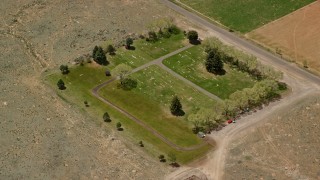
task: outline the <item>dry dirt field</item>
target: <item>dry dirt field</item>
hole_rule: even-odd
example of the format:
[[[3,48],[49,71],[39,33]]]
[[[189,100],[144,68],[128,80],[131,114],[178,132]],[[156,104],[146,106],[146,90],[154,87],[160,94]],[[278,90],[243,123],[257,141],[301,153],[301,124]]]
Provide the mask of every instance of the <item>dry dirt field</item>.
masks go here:
[[[301,65],[306,61],[309,68],[314,71],[320,72],[320,35],[319,31],[320,27],[320,2],[319,0],[315,2],[290,14],[257,29],[247,34],[251,38],[274,51],[278,50],[286,58],[296,62]]]
[[[225,179],[320,179],[320,140],[319,136],[320,132],[320,123],[319,119],[320,111],[320,93],[309,97],[301,102],[291,105],[291,109],[287,112],[281,113],[281,117],[276,115],[269,120],[263,125],[248,132],[243,132],[230,144],[226,162]]]
[[[0,119],[0,179],[161,179],[170,169],[147,155],[125,140],[118,133],[97,124],[89,117],[81,111],[63,101],[51,90],[41,82],[41,72],[48,68],[56,68],[60,64],[69,62],[80,55],[90,52],[93,46],[105,40],[118,38],[132,32],[141,33],[149,22],[160,16],[173,14],[168,9],[155,1],[143,0],[130,1],[126,0],[109,1],[101,0],[81,0],[77,1],[59,0],[55,1],[37,0],[2,0],[0,4]]]

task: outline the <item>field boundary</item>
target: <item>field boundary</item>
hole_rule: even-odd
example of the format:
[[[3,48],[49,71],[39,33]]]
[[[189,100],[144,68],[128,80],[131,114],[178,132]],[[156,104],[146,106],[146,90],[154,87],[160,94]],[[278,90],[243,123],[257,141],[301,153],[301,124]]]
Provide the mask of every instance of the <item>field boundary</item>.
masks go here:
[[[281,20],[288,16],[289,16],[298,11],[303,10],[303,9],[316,3],[319,1],[320,3],[320,0],[315,0],[315,1],[300,8],[294,11],[290,12],[290,13],[283,16],[279,18],[269,22],[269,23],[264,24],[264,25],[257,28],[253,30],[246,33],[244,34],[246,35],[250,33],[251,33],[256,30],[264,27],[268,25]]]

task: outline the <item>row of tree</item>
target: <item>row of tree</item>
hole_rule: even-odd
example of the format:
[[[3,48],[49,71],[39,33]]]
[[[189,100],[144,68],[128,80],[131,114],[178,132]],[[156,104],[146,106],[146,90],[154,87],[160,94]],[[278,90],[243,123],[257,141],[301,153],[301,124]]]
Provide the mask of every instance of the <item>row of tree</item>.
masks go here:
[[[226,45],[222,43],[219,39],[213,37],[211,38],[205,39],[203,43],[205,50],[208,54],[212,53],[212,51],[225,63],[227,63],[239,69],[239,70],[247,72],[254,77],[259,80],[267,78],[269,79],[278,80],[282,78],[282,73],[273,69],[272,67],[267,66],[260,63],[255,56],[249,55],[231,46]]]

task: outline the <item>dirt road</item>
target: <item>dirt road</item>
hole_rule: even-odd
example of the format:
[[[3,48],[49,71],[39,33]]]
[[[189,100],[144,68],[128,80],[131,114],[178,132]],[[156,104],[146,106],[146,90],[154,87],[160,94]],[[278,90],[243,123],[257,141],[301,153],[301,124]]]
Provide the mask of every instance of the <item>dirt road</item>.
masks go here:
[[[268,120],[268,116],[277,113],[286,112],[289,105],[302,99],[308,95],[320,91],[320,78],[298,67],[294,64],[289,63],[259,47],[250,42],[243,39],[227,31],[186,10],[167,0],[161,0],[165,5],[183,15],[194,23],[207,28],[209,32],[213,33],[223,41],[233,45],[238,48],[246,51],[256,56],[265,64],[271,65],[276,69],[284,73],[284,77],[283,81],[287,83],[291,88],[292,91],[290,95],[278,102],[271,103],[262,110],[249,116],[242,118],[238,123],[230,125],[217,133],[213,133],[210,137],[214,139],[217,143],[217,149],[213,152],[209,154],[207,158],[203,161],[197,163],[192,167],[199,169],[205,173],[209,179],[213,179],[217,180],[223,178],[223,172],[225,164],[225,159],[229,142],[240,132],[253,128],[262,123]],[[168,176],[167,179],[175,179],[182,173],[180,170]],[[183,173],[187,174],[191,172],[183,169]]]

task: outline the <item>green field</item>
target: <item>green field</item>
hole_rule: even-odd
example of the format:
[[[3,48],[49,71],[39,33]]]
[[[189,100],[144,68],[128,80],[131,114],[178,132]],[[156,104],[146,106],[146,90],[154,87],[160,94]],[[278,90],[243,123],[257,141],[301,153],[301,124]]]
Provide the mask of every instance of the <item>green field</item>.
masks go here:
[[[217,76],[213,74],[207,72],[204,65],[204,61],[206,57],[203,47],[200,45],[191,48],[169,58],[162,62],[165,64],[165,65],[179,74],[201,87],[223,99],[229,98],[229,95],[235,91],[254,86],[255,80],[251,78],[249,74],[235,70],[231,68],[226,64],[224,64],[224,68],[226,71],[226,75]]]
[[[93,96],[90,91],[95,86],[109,79],[109,78],[104,75],[105,67],[97,67],[91,64],[87,64],[83,66],[77,66],[71,69],[69,75],[63,75],[58,71],[48,73],[44,74],[44,81],[55,90],[61,98],[73,106],[80,108],[81,112],[90,115],[91,119],[95,121],[98,125],[110,129],[116,129],[114,125],[118,122],[121,122],[125,130],[119,133],[123,135],[134,144],[138,145],[138,143],[141,139],[145,145],[144,150],[156,158],[160,154],[167,154],[171,152],[176,154],[178,162],[184,164],[204,155],[212,147],[208,145],[193,151],[177,151],[166,144],[152,134],[130,119],[120,113],[116,110],[105,104]],[[56,82],[62,78],[68,88],[62,91],[57,89]],[[110,114],[112,121],[111,123],[107,123],[103,122],[102,116],[106,111]],[[191,140],[196,143],[200,143],[199,140],[194,139],[194,135]],[[84,107],[84,101],[88,101],[89,107]],[[183,121],[181,118],[177,121]],[[190,132],[188,128],[186,133]],[[181,124],[187,124],[186,122]]]
[[[183,47],[187,43],[186,38],[185,38],[183,33],[182,33],[175,35],[171,35],[171,37],[169,38],[163,38],[155,42],[147,42],[147,41],[143,39],[135,40],[133,45],[135,49],[136,50],[128,50],[123,47],[118,49],[117,50],[116,55],[112,56],[108,56],[108,60],[111,62],[110,66],[112,67],[122,63],[129,65],[134,68],[142,65],[146,63],[176,50]]]
[[[173,0],[178,2],[179,1],[189,6],[203,14],[223,24],[233,30],[239,31],[243,33],[249,32],[267,23],[277,19],[306,5],[316,0],[240,0],[236,1],[230,0]]]
[[[197,110],[201,107],[204,108],[213,108],[216,102],[208,98],[208,97],[186,85],[181,81],[173,77],[159,67],[154,65],[131,75],[132,78],[138,81],[138,87],[129,91],[127,91],[117,88],[118,81],[113,82],[102,89],[98,92],[104,97],[118,106],[129,112],[136,117],[143,121],[148,125],[156,130],[168,139],[181,147],[187,147],[203,143],[197,136],[192,133],[191,129],[192,127],[190,123],[185,120],[188,114]],[[184,117],[178,117],[172,116],[169,110],[171,100],[174,95],[178,95],[180,99],[186,114]]]

